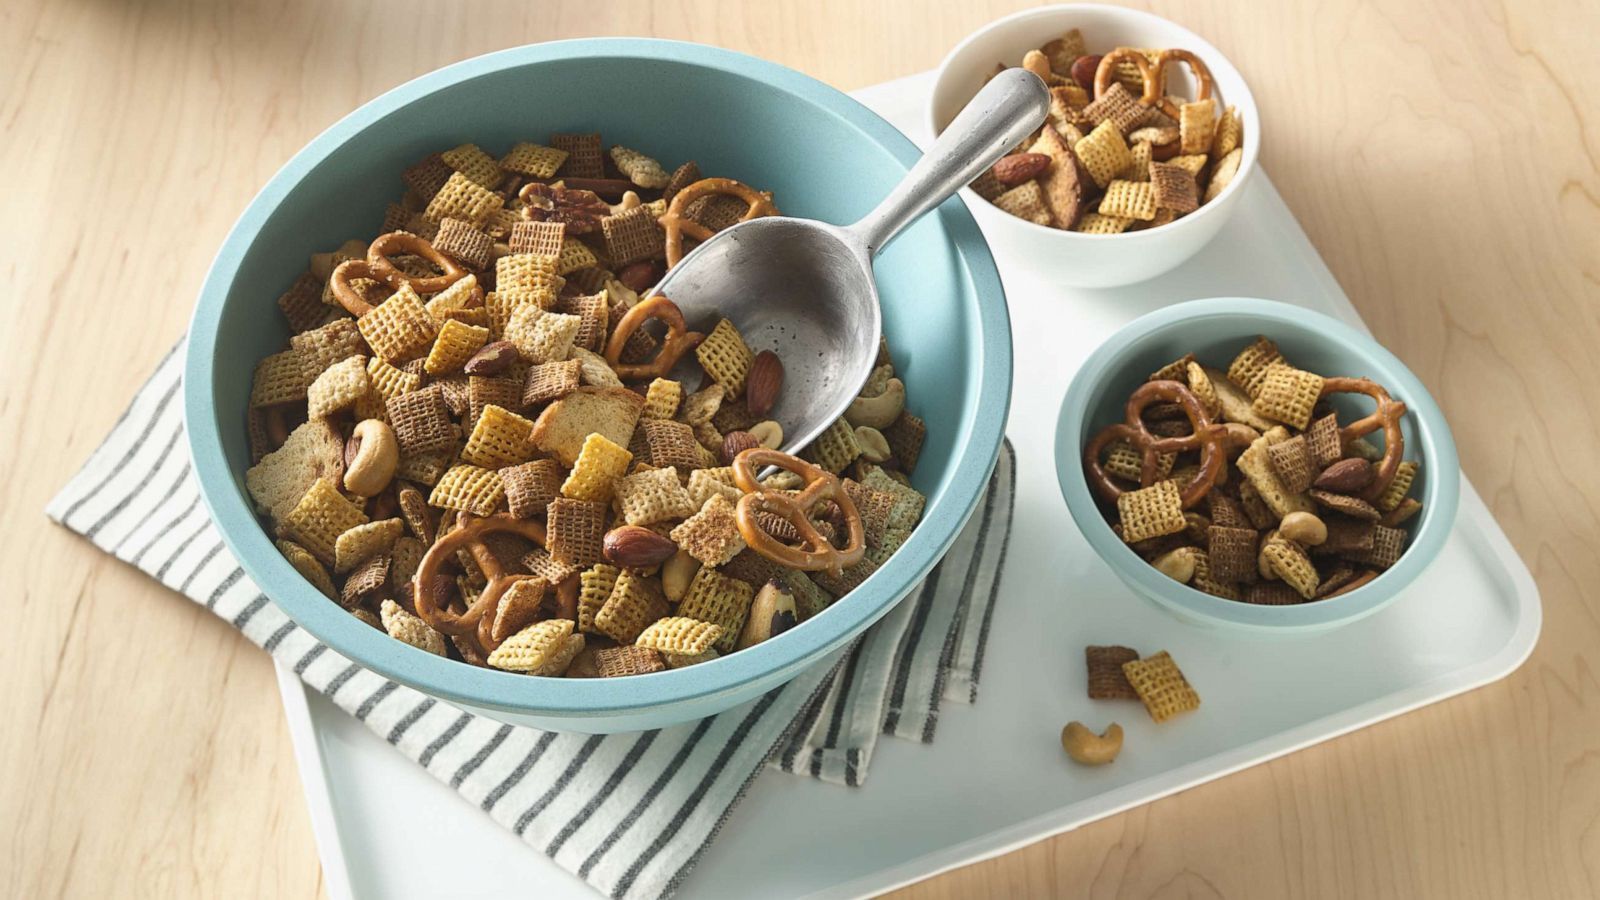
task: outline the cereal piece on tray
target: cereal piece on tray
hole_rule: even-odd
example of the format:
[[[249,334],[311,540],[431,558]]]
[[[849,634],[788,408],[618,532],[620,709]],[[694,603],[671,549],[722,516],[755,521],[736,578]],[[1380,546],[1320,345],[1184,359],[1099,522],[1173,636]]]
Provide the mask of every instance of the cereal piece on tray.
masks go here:
[[[549,675],[558,674],[565,669],[582,644],[569,647],[568,640],[575,637],[582,642],[582,636],[573,634],[574,623],[567,619],[551,619],[532,623],[505,640],[487,656],[487,664],[494,668],[534,675]]]
[[[1216,124],[1210,151],[1212,157],[1220,159],[1225,157],[1242,145],[1242,124],[1235,106],[1226,106]]]
[[[732,467],[696,469],[690,472],[687,487],[692,501],[699,509],[714,495],[720,495],[731,502],[736,503],[743,493],[732,481]]]
[[[708,375],[725,389],[727,396],[740,396],[744,390],[746,376],[755,357],[732,322],[725,318],[720,320],[710,333],[703,339],[695,351],[697,358]]]
[[[642,419],[637,428],[642,437],[643,454],[642,461],[659,468],[676,467],[679,472],[690,472],[703,467],[703,454],[692,428],[680,422],[662,419]],[[718,443],[720,448],[721,439],[719,435]]]
[[[520,374],[514,368],[501,375],[493,376],[472,375],[467,378],[468,409],[466,415],[468,420],[474,422],[482,416],[484,409],[491,405],[497,405],[508,410],[516,410],[521,402],[524,376]],[[444,383],[440,383],[441,391]]]
[[[1210,571],[1218,580],[1231,582],[1252,581],[1257,575],[1257,543],[1258,535],[1254,528],[1247,528],[1212,525],[1208,528],[1206,545]]]
[[[395,473],[398,478],[420,484],[432,486],[439,480],[454,461],[457,450],[456,443],[439,450],[413,454],[403,454]]]
[[[1163,722],[1175,715],[1197,709],[1202,701],[1166,650],[1150,657],[1124,663],[1122,668],[1127,678],[1154,721]]]
[[[646,404],[641,414],[643,418],[669,420],[675,415],[683,397],[683,386],[680,382],[663,378],[656,378],[649,384],[646,394]]]
[[[549,503],[558,496],[562,479],[561,466],[554,460],[542,459],[498,469],[512,516],[526,520],[544,514]]]
[[[330,308],[321,302],[321,290],[317,279],[309,272],[303,272],[277,300],[278,305],[291,329],[296,332],[307,331],[324,323],[331,312]]]
[[[1123,539],[1129,543],[1183,531],[1186,527],[1178,486],[1173,481],[1163,480],[1148,488],[1125,492],[1117,498],[1118,513],[1123,527]]]
[[[1277,423],[1263,417],[1253,410],[1253,400],[1242,388],[1227,377],[1222,371],[1201,366],[1216,394],[1222,421],[1244,424],[1263,432],[1273,428]]]
[[[442,188],[455,171],[446,163],[441,154],[433,153],[404,170],[401,175],[402,180],[411,191],[415,192],[424,203],[430,201]]]
[[[1357,497],[1318,489],[1313,489],[1307,493],[1311,500],[1333,511],[1348,517],[1366,522],[1377,522],[1383,514],[1373,505]]]
[[[1236,583],[1222,579],[1214,575],[1211,570],[1209,554],[1195,549],[1194,553],[1195,569],[1189,584],[1193,587],[1205,593],[1227,599],[1240,600],[1240,594]]]
[[[298,401],[306,398],[308,389],[320,372],[312,370],[312,365],[304,353],[292,349],[265,357],[256,365],[250,400],[251,408],[259,408]]]
[[[1151,181],[1150,167],[1153,161],[1153,148],[1148,142],[1135,142],[1130,145],[1130,160],[1127,166],[1118,175],[1119,179],[1134,182],[1147,182]]]
[[[496,292],[539,291],[550,289],[558,290],[565,284],[557,272],[559,265],[559,255],[537,255],[529,253],[514,253],[499,257],[496,261]]]
[[[523,304],[513,311],[504,331],[504,338],[515,346],[523,359],[534,364],[563,361],[569,357],[583,322],[580,316],[545,311],[533,304]]]
[[[504,488],[497,474],[494,470],[468,464],[458,464],[449,468],[438,479],[429,499],[430,504],[437,507],[486,516],[492,514],[504,498]]]
[[[397,364],[425,353],[435,341],[438,326],[415,291],[407,283],[385,301],[357,320],[357,327],[376,355],[391,363]]]
[[[562,495],[578,500],[610,501],[613,491],[613,482],[625,474],[633,456],[629,451],[599,434],[590,434],[585,441],[567,479],[562,486]]]
[[[1276,606],[1301,604],[1307,600],[1296,589],[1281,581],[1263,581],[1251,584],[1246,588],[1243,597],[1243,602],[1258,605],[1269,605]]]
[[[692,556],[706,566],[722,565],[746,546],[737,526],[734,504],[722,494],[713,494],[699,510],[670,531],[670,538]]]
[[[458,371],[480,349],[488,342],[490,336],[489,329],[468,325],[452,318],[444,322],[438,331],[435,341],[424,362],[424,371],[431,375],[440,375]]]
[[[897,460],[902,470],[908,474],[915,472],[927,431],[925,421],[905,410],[888,428],[881,430],[889,444],[893,458]]]
[[[707,564],[697,571],[684,598],[678,606],[678,615],[719,626],[723,632],[713,644],[721,652],[730,652],[748,614],[755,592],[749,584],[725,575]]]
[[[833,595],[841,597],[851,592],[875,572],[878,567],[871,559],[864,557],[858,564],[846,568],[838,575],[825,571],[814,572],[809,575],[819,586]]]
[[[559,275],[565,276],[578,271],[598,266],[599,260],[593,251],[584,243],[574,238],[564,238],[559,250],[557,271]]]
[[[1343,446],[1336,414],[1330,413],[1312,421],[1303,434],[1314,466],[1319,470],[1326,468],[1341,459],[1343,455]]]
[[[1408,534],[1404,530],[1381,525],[1373,526],[1373,541],[1371,549],[1344,553],[1345,559],[1382,569],[1387,569],[1397,562],[1403,551]]]
[[[393,557],[391,553],[385,552],[373,556],[355,566],[346,578],[339,595],[340,604],[349,610],[362,605],[378,595],[389,584],[389,574],[393,564]]]
[[[1130,648],[1116,645],[1102,646],[1085,646],[1085,656],[1087,671],[1087,694],[1090,699],[1100,700],[1109,699],[1138,699],[1138,695],[1121,668],[1125,664],[1139,659],[1138,652]]]
[[[1082,211],[1084,190],[1076,157],[1069,146],[1053,128],[1045,128],[1032,150],[1046,154],[1051,158],[1051,165],[1041,180],[1042,197],[1051,217],[1051,225],[1068,230],[1078,219]]]
[[[640,472],[616,479],[615,492],[621,506],[624,519],[630,525],[649,525],[670,520],[687,518],[698,510],[689,493],[680,481],[675,467],[667,467]]]
[[[420,387],[422,379],[420,375],[406,372],[378,357],[373,357],[367,364],[369,378],[375,396],[385,401],[398,396],[415,391]]]
[[[531,407],[559,399],[577,390],[580,386],[581,363],[575,359],[536,364],[529,368],[521,398],[523,405]]]

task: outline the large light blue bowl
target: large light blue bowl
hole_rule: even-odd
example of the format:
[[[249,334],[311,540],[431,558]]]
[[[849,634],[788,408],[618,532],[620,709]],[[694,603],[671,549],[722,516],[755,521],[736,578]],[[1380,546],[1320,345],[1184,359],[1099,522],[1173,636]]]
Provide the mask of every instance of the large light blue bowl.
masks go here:
[[[298,622],[339,652],[399,682],[505,721],[553,729],[601,732],[659,727],[717,713],[774,688],[842,646],[901,600],[947,549],[973,509],[998,453],[1009,403],[1012,364],[1009,325],[1001,283],[979,230],[958,199],[909,229],[877,260],[886,332],[914,410],[928,421],[929,437],[913,482],[929,497],[925,518],[902,549],[849,597],[779,638],[708,664],[623,680],[566,680],[529,677],[472,667],[417,651],[357,621],[305,582],[278,553],[251,511],[242,478],[247,463],[245,412],[254,361],[282,347],[288,336],[274,300],[305,267],[308,254],[377,233],[385,204],[401,191],[400,170],[427,154],[471,140],[497,153],[517,140],[541,141],[553,131],[599,131],[608,142],[641,148],[670,166],[693,158],[708,173],[730,176],[772,191],[783,211],[836,223],[854,222],[887,193],[919,155],[911,141],[848,96],[805,76],[751,57],[694,44],[608,38],[528,46],[468,60],[414,80],[362,106],[310,143],[275,176],[248,207],[224,243],[205,281],[191,327],[185,374],[185,409],[191,446],[204,496],[227,544],[251,577]]]
[[[1258,299],[1218,298],[1181,303],[1144,315],[1120,329],[1089,357],[1071,382],[1058,418],[1055,451],[1058,479],[1072,517],[1094,550],[1132,590],[1187,620],[1235,632],[1297,634],[1349,624],[1390,604],[1436,558],[1452,527],[1459,502],[1460,476],[1456,447],[1442,413],[1422,384],[1400,360],[1367,335],[1326,316],[1284,303]],[[1221,367],[1259,334],[1272,338],[1295,365],[1326,376],[1364,376],[1375,380],[1410,408],[1402,424],[1406,458],[1423,461],[1411,493],[1422,500],[1423,510],[1407,524],[1412,534],[1401,560],[1367,585],[1331,599],[1290,606],[1261,606],[1219,598],[1170,579],[1146,563],[1114,533],[1089,488],[1081,462],[1083,446],[1099,428],[1123,420],[1126,397],[1155,370],[1190,351],[1209,365]],[[1333,400],[1344,422],[1372,411],[1370,400],[1337,394]]]

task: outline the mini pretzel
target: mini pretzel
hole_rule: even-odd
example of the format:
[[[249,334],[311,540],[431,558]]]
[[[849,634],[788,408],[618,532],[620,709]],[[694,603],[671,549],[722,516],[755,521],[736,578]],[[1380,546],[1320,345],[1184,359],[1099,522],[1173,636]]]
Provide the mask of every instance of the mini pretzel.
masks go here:
[[[1142,385],[1128,398],[1124,422],[1109,426],[1097,434],[1085,447],[1084,458],[1091,487],[1107,502],[1114,502],[1125,491],[1104,471],[1099,455],[1113,440],[1127,440],[1142,456],[1141,488],[1156,484],[1160,455],[1198,449],[1202,452],[1199,470],[1187,484],[1180,487],[1182,508],[1191,508],[1207,495],[1222,472],[1228,448],[1237,441],[1238,435],[1212,421],[1197,397],[1184,384],[1174,381],[1151,381]],[[1192,434],[1159,439],[1149,431],[1143,420],[1144,409],[1158,402],[1177,403],[1192,425]]]
[[[656,295],[634,305],[618,322],[605,348],[605,360],[623,380],[642,380],[666,377],[685,353],[697,346],[705,336],[699,332],[688,332],[680,309],[664,295]],[[629,339],[648,319],[658,319],[667,326],[667,334],[656,356],[646,363],[624,364],[619,359]]]
[[[1172,119],[1179,119],[1179,108],[1165,96],[1165,70],[1168,63],[1174,61],[1187,63],[1194,74],[1198,86],[1196,100],[1205,100],[1212,95],[1214,84],[1212,75],[1204,62],[1190,51],[1179,49],[1164,50],[1153,64],[1140,50],[1123,47],[1114,50],[1102,57],[1095,74],[1095,98],[1098,99],[1108,91],[1114,76],[1117,63],[1125,60],[1133,63],[1140,71],[1144,85],[1143,94],[1139,99],[1142,104],[1158,108]]]
[[[330,284],[335,297],[346,310],[359,318],[373,307],[350,283],[354,278],[368,278],[380,281],[395,290],[407,283],[420,294],[436,293],[444,290],[466,275],[467,271],[436,249],[426,240],[409,232],[395,231],[381,236],[371,243],[365,260],[348,260],[335,268]],[[389,257],[393,254],[408,254],[420,257],[444,271],[441,275],[420,277],[408,275],[396,266]]]
[[[509,532],[545,546],[545,530],[538,522],[513,518],[509,513],[497,513],[486,518],[462,513],[455,529],[439,537],[425,554],[413,578],[413,598],[417,614],[438,632],[463,637],[474,637],[482,650],[491,651],[499,644],[491,636],[493,621],[502,596],[516,581],[536,578],[529,574],[508,574],[500,561],[483,541],[486,534]],[[441,603],[432,588],[442,567],[454,558],[458,549],[467,549],[489,582],[475,601],[463,611],[456,611]]]
[[[1403,402],[1394,400],[1381,385],[1366,378],[1337,377],[1324,379],[1322,397],[1335,393],[1358,393],[1371,397],[1375,403],[1374,412],[1340,429],[1341,440],[1347,443],[1382,429],[1385,443],[1384,452],[1373,481],[1357,495],[1371,502],[1383,493],[1397,473],[1404,450],[1404,439],[1400,424],[1408,409]]]
[[[829,571],[837,575],[845,568],[856,564],[864,556],[864,528],[860,514],[836,476],[822,468],[785,453],[765,448],[751,448],[740,453],[733,459],[733,475],[736,485],[746,492],[740,499],[736,509],[737,525],[747,545],[762,556],[790,568],[808,571]],[[823,500],[832,500],[842,515],[848,539],[844,548],[837,548],[819,532],[809,518],[810,512]],[[799,492],[779,491],[764,486],[757,478],[758,469],[769,465],[776,466],[800,476],[806,485]],[[791,546],[780,541],[761,527],[757,517],[765,511],[789,522],[799,534],[800,546]]]
[[[675,266],[683,256],[683,234],[700,241],[708,239],[715,233],[705,226],[686,217],[684,213],[690,203],[702,197],[720,194],[732,195],[746,202],[749,206],[740,221],[777,214],[777,210],[769,197],[738,181],[726,178],[706,178],[688,185],[675,194],[666,212],[658,221],[666,232],[665,245],[668,268]]]

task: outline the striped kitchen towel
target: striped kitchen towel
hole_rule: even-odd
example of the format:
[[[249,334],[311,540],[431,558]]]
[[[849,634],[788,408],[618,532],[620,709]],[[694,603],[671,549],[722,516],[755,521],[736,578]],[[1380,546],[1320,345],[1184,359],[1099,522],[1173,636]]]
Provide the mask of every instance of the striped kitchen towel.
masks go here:
[[[192,471],[181,422],[182,343],[165,358],[96,451],[46,509],[51,518],[226,619],[320,692],[536,849],[610,897],[659,897],[673,894],[765,763],[851,785],[860,783],[881,732],[931,741],[941,700],[973,701],[1010,523],[1013,455],[1007,445],[984,499],[948,555],[914,593],[850,647],[755,701],[711,718],[651,732],[597,736],[537,731],[470,714],[365,670],[298,627],[241,571],[210,521]]]

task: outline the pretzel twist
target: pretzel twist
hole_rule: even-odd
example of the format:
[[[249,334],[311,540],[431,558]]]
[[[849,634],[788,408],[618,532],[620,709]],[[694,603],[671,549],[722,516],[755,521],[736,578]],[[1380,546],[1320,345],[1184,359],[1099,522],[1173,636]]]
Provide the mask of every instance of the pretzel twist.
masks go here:
[[[467,270],[436,249],[426,240],[409,232],[397,231],[380,236],[373,241],[364,260],[347,260],[335,268],[330,284],[334,296],[347,311],[358,317],[372,310],[372,304],[353,287],[351,279],[366,278],[382,282],[395,290],[406,284],[420,294],[436,293],[444,290],[468,274]],[[443,274],[432,276],[411,276],[400,270],[389,257],[393,254],[408,254],[420,257],[442,270]]]
[[[1122,46],[1103,56],[1096,70],[1094,85],[1094,95],[1097,100],[1110,89],[1117,63],[1130,60],[1139,70],[1143,80],[1143,92],[1139,100],[1143,105],[1157,108],[1173,119],[1179,119],[1179,108],[1165,96],[1166,66],[1174,61],[1189,64],[1197,84],[1197,101],[1208,99],[1214,91],[1214,81],[1210,70],[1200,58],[1188,50],[1170,49],[1162,51],[1153,64],[1140,50]]]
[[[829,571],[836,574],[860,561],[865,551],[864,527],[858,510],[834,474],[794,456],[766,448],[751,448],[741,452],[733,459],[733,475],[736,485],[745,492],[736,507],[737,526],[747,545],[762,556],[787,567],[807,571]],[[823,500],[830,500],[839,508],[848,541],[843,548],[837,547],[818,531],[808,515]],[[770,464],[800,476],[806,485],[798,492],[777,491],[764,485],[757,479],[757,470]],[[798,547],[783,543],[761,527],[757,517],[762,511],[781,517],[796,529],[801,543]]]
[[[685,211],[692,202],[706,196],[721,194],[732,195],[746,202],[748,208],[740,221],[777,214],[777,209],[768,196],[741,182],[727,178],[706,178],[688,185],[675,194],[667,210],[658,221],[665,231],[665,248],[668,268],[675,266],[683,256],[683,238],[685,234],[699,241],[708,240],[714,233],[711,229],[686,217]]]
[[[544,581],[533,575],[507,572],[504,565],[483,541],[484,535],[508,532],[532,541],[542,547],[546,542],[545,529],[537,522],[514,518],[508,513],[497,513],[486,518],[464,513],[459,516],[456,528],[438,538],[426,552],[412,580],[413,599],[417,615],[437,631],[470,640],[485,654],[501,644],[491,633],[503,595],[518,581]],[[466,549],[487,578],[487,585],[473,603],[458,610],[435,595],[434,584],[443,567],[455,559],[455,552]],[[574,576],[557,585],[557,612],[562,618],[568,609],[576,615],[577,580]]]
[[[1373,501],[1385,491],[1397,473],[1404,451],[1404,439],[1401,422],[1408,409],[1404,402],[1394,400],[1382,386],[1366,378],[1337,377],[1324,379],[1321,397],[1336,393],[1356,393],[1366,395],[1374,400],[1375,408],[1372,413],[1340,429],[1341,441],[1347,443],[1382,429],[1384,437],[1384,454],[1378,466],[1373,481],[1359,493],[1361,499]]]
[[[605,359],[619,377],[625,380],[641,380],[666,377],[677,364],[684,354],[698,345],[705,337],[701,333],[688,331],[680,309],[664,295],[659,294],[642,301],[630,308],[618,322],[605,348]],[[630,337],[649,319],[659,320],[667,326],[666,337],[654,358],[644,363],[625,364],[619,360]]]
[[[1144,383],[1130,395],[1125,408],[1125,421],[1107,427],[1094,436],[1084,448],[1084,461],[1090,485],[1103,500],[1113,503],[1126,491],[1105,471],[1099,456],[1112,441],[1127,440],[1142,456],[1140,487],[1149,487],[1158,482],[1160,455],[1198,449],[1202,452],[1199,470],[1187,484],[1179,486],[1183,509],[1190,509],[1208,494],[1221,475],[1229,448],[1237,444],[1240,436],[1225,425],[1214,423],[1201,402],[1186,385],[1176,381],[1154,381]],[[1191,424],[1191,434],[1160,439],[1149,431],[1143,419],[1144,410],[1157,402],[1177,403]]]

